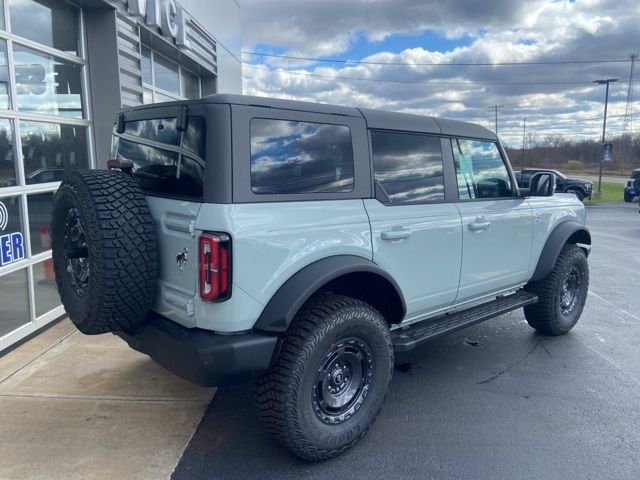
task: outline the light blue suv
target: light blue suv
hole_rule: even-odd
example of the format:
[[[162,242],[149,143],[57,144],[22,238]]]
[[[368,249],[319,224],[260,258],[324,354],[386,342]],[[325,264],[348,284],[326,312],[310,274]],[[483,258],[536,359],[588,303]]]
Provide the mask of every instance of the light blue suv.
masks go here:
[[[291,451],[308,460],[323,460],[345,451],[361,439],[382,407],[393,371],[394,352],[408,351],[432,338],[522,307],[529,325],[547,335],[564,335],[578,321],[587,297],[589,275],[587,262],[591,241],[582,204],[573,194],[556,194],[553,172],[534,175],[529,189],[518,189],[504,150],[493,132],[469,123],[390,112],[233,95],[216,95],[200,100],[143,106],[122,111],[115,119],[110,170],[70,172],[57,193],[53,210],[53,257],[59,291],[70,318],[84,334],[112,332],[171,371],[201,385],[222,385],[256,378],[255,402],[267,428]]]

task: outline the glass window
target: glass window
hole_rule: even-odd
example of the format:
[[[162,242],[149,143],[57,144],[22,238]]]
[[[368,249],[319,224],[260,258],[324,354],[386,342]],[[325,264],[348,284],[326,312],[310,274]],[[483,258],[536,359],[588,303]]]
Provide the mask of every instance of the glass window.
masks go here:
[[[64,176],[64,169],[79,169],[88,168],[87,132],[85,127],[81,127],[48,123],[22,121],[20,125],[20,132],[22,143],[22,148],[26,179],[27,184],[61,181]]]
[[[0,337],[30,322],[27,274],[27,269],[22,269],[15,272],[0,276],[0,290],[3,300],[0,310]]]
[[[5,30],[6,30],[6,27],[4,13],[4,1],[2,0],[0,0],[0,29]]]
[[[125,134],[131,135],[156,142],[175,146],[179,145],[180,136],[177,127],[177,120],[174,116],[173,118],[167,118],[133,121],[127,121],[125,125]]]
[[[489,141],[454,139],[452,142],[457,175],[459,195],[460,199],[489,198],[501,198],[514,196],[511,180],[506,167],[496,143]]]
[[[11,23],[11,31],[15,34],[44,45],[72,54],[78,54],[78,42],[79,10],[63,0],[9,0],[9,11]]]
[[[17,177],[15,163],[13,132],[11,121],[7,119],[0,119],[0,188],[15,186],[17,185]]]
[[[376,131],[371,133],[375,179],[387,195],[390,202],[396,204],[415,203],[444,200],[444,190],[443,164],[440,138],[422,135]]]
[[[0,108],[8,109],[10,107],[9,100],[9,73],[7,55],[7,48],[5,40],[0,40]],[[2,6],[0,3],[0,7]]]
[[[38,263],[33,266],[33,270],[35,297],[35,302],[36,316],[39,317],[60,306],[61,302],[56,285],[53,270],[53,260],[49,259],[42,262]]]
[[[51,223],[51,212],[54,196],[54,191],[45,193],[29,195],[27,199],[31,248],[31,255],[35,255],[51,249],[51,239],[50,235]]]
[[[194,99],[199,98],[199,77],[191,73],[183,68],[181,69],[182,83],[182,88],[181,95],[188,99]]]
[[[23,111],[73,117],[82,117],[81,82],[81,66],[57,59],[49,55],[40,53],[28,48],[14,44],[14,49],[17,102],[18,109]]]
[[[156,54],[153,55],[154,61],[155,86],[168,92],[180,95],[180,86],[178,70],[178,65],[172,62],[160,55]]]
[[[141,64],[142,80],[144,84],[153,85],[152,73],[151,58],[151,52],[149,48],[142,46],[141,51]]]
[[[265,119],[252,119],[251,124],[251,152],[250,163],[252,192],[260,194],[285,194],[349,192],[353,190],[354,182],[354,164],[350,129],[346,126],[293,121]]]
[[[205,156],[205,145],[206,123],[204,117],[189,117],[187,130],[185,132],[183,140],[183,148],[195,154],[204,160]]]
[[[169,196],[191,197],[202,198],[204,173],[204,164],[183,155],[179,163],[179,153],[137,143],[131,140],[121,137],[118,142],[117,159],[132,161],[134,165],[133,174],[140,188],[148,192]]]

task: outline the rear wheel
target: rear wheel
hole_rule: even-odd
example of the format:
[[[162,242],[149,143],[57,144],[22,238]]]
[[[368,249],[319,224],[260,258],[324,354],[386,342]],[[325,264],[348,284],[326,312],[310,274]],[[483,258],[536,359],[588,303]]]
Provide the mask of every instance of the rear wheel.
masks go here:
[[[626,190],[624,193],[624,201],[628,203],[632,202],[634,198],[634,195],[632,195],[628,192]]]
[[[269,372],[257,380],[255,394],[256,406],[265,426],[285,447],[303,459],[317,461],[334,457],[355,445],[365,434],[375,419],[385,399],[393,369],[393,350],[387,326],[381,315],[372,307],[360,301],[340,295],[322,294],[306,304],[296,316],[283,343],[279,358]]]
[[[586,255],[583,249],[575,245],[565,245],[559,255],[554,268],[550,274],[542,280],[529,283],[524,289],[537,294],[539,298],[538,303],[524,307],[525,317],[530,326],[544,334],[556,336],[565,334],[576,324],[581,314],[587,298],[589,281],[589,271]]]

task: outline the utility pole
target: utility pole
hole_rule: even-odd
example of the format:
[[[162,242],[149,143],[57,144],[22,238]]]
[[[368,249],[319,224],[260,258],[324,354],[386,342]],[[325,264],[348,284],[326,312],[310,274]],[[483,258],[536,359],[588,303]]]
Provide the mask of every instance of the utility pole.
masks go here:
[[[603,124],[602,139],[602,149],[604,150],[606,130],[607,112],[608,106],[609,84],[619,81],[617,80],[619,79],[609,78],[607,79],[597,80],[593,82],[602,85],[606,85],[605,97],[604,112]],[[601,185],[602,181],[603,161],[603,151],[601,154],[599,169],[598,190],[597,189],[598,197],[602,195]]]
[[[624,126],[623,130],[626,134],[627,131],[631,132],[633,128],[633,114],[632,110],[634,79],[634,70],[635,62],[638,58],[638,54],[636,53],[630,55],[630,72],[628,88],[627,95],[627,99],[624,118]]]
[[[495,114],[495,131],[496,137],[498,134],[498,110],[501,108],[503,108],[503,105],[497,105],[497,104],[492,107],[488,110],[493,110]]]
[[[523,134],[522,145],[521,166],[521,170],[525,169],[524,168],[525,158],[525,148],[526,128],[526,118],[525,116],[523,123]]]

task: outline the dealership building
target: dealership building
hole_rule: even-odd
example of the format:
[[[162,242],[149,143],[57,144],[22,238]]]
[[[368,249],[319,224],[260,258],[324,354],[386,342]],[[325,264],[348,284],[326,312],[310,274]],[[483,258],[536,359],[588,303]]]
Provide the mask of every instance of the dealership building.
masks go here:
[[[58,318],[64,313],[54,282],[50,246],[50,212],[54,194],[66,169],[103,168],[109,155],[114,112],[122,107],[181,99],[191,99],[218,92],[241,93],[240,34],[240,7],[236,0],[127,0],[0,0],[0,352]]]

